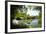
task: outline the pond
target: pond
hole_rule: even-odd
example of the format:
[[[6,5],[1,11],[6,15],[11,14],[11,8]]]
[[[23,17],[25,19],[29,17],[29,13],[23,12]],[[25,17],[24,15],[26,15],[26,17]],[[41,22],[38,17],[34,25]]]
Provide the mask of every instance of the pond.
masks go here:
[[[30,25],[33,27],[38,27],[38,19],[33,19]]]
[[[14,19],[13,22],[14,25],[18,25],[23,26],[28,26],[30,29],[30,27],[34,28],[38,27],[38,19],[32,19],[32,21],[30,22],[22,22],[18,20]],[[18,27],[19,27],[20,26],[18,26]]]

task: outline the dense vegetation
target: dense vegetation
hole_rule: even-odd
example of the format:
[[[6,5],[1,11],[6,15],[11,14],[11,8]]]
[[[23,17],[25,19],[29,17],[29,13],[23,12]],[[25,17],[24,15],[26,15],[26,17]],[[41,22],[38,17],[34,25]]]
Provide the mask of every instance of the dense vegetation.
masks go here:
[[[41,6],[37,6],[33,9],[35,10],[39,10],[40,11],[39,16],[31,16],[26,14],[27,12],[27,8],[23,5],[11,5],[11,28],[36,28],[32,25],[25,25],[25,23],[30,24],[31,23],[33,19],[38,19],[38,23],[37,28],[40,27],[41,27],[42,22],[41,19],[42,21],[42,17],[41,14],[42,16]],[[20,23],[17,25],[16,23],[15,26],[12,22],[13,19],[19,20]],[[31,9],[31,6],[28,7]]]

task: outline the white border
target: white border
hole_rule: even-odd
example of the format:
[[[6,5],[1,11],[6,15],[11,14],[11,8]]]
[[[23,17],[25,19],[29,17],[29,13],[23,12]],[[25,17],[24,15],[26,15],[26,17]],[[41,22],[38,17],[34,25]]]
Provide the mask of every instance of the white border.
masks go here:
[[[44,30],[44,4],[40,4],[30,3],[25,3],[13,2],[8,2],[8,8],[7,6],[8,10],[7,8],[8,12],[7,16],[8,14],[8,20],[7,18],[8,26],[7,24],[8,30],[8,32],[17,32],[28,31],[35,31],[40,30]],[[27,5],[38,6],[42,6],[42,28],[33,28],[21,29],[10,29],[10,7],[11,3],[13,5]]]

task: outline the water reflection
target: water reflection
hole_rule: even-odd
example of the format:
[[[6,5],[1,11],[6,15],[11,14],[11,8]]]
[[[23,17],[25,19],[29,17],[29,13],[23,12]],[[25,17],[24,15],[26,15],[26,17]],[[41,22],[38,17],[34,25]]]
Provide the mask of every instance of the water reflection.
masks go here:
[[[36,27],[38,27],[38,19],[33,19],[31,23],[31,26]]]
[[[16,25],[20,25],[21,27],[21,25],[25,26],[26,25],[27,26],[38,27],[38,19],[32,19],[32,21],[30,22],[21,22],[21,20],[18,20],[14,19],[13,22],[14,26],[16,23]]]

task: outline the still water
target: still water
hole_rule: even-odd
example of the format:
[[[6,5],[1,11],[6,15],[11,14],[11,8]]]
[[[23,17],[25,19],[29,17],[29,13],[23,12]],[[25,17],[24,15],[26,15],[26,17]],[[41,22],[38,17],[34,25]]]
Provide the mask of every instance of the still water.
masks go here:
[[[20,25],[24,24],[23,25],[31,26],[35,28],[36,27],[38,27],[38,19],[32,19],[32,21],[27,23],[28,22],[23,22],[23,23],[15,19],[13,21],[14,26],[16,23],[16,25],[20,24]]]

